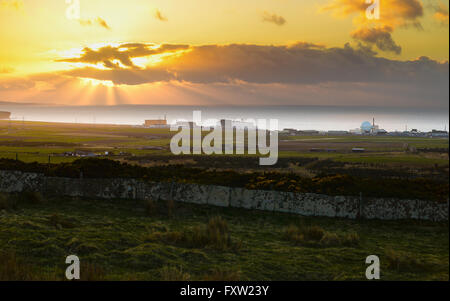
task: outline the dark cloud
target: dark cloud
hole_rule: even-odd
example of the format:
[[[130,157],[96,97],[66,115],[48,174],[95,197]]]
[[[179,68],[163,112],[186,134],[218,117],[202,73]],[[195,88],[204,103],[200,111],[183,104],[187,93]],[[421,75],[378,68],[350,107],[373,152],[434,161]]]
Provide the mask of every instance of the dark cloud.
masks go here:
[[[391,35],[393,29],[387,25],[382,27],[370,28],[361,28],[356,30],[352,33],[352,37],[365,43],[369,45],[374,45],[382,51],[393,52],[397,54],[401,54],[402,48],[396,44]]]
[[[127,44],[122,44],[116,47],[112,46],[106,46],[96,50],[87,47],[83,49],[83,53],[80,57],[55,60],[58,62],[81,63],[95,64],[102,63],[106,68],[115,69],[120,69],[121,65],[112,62],[118,60],[126,68],[137,68],[131,60],[132,58],[149,56],[152,55],[179,50],[188,49],[189,45],[163,44],[156,48],[155,49],[153,44],[133,43],[125,43]]]
[[[275,24],[279,26],[281,26],[285,24],[286,22],[285,18],[281,16],[271,13],[270,13],[266,11],[266,12],[263,13],[263,17],[262,18],[263,22],[267,22]]]
[[[329,48],[321,45],[301,42],[292,45],[280,46],[247,45],[243,44],[190,46],[189,50],[167,57],[156,65],[142,69],[122,66],[131,56],[147,54],[150,50],[158,52],[179,47],[171,45],[157,47],[151,44],[130,43],[115,47],[126,54],[119,66],[112,62],[112,57],[117,58],[117,53],[99,49],[90,53],[86,51],[78,60],[85,62],[109,62],[105,71],[91,66],[54,73],[39,74],[23,79],[0,80],[0,96],[9,97],[8,91],[21,92],[24,100],[51,99],[58,102],[73,102],[80,101],[76,94],[65,92],[79,86],[78,80],[82,78],[110,81],[116,84],[115,91],[136,92],[128,97],[131,103],[146,103],[151,100],[160,103],[173,103],[196,104],[200,103],[223,104],[271,105],[278,104],[301,105],[338,105],[420,107],[430,107],[448,109],[449,87],[449,63],[436,61],[426,57],[404,61],[378,57],[369,47],[363,46],[357,48],[349,46]],[[96,94],[83,102],[96,103],[103,95]],[[160,83],[155,90],[155,81]],[[100,91],[106,92],[106,88]],[[27,89],[34,91],[29,93]]]
[[[74,69],[67,73],[73,76],[89,77],[101,80],[110,80],[117,84],[135,85],[145,83],[174,80],[195,83],[228,83],[238,81],[259,84],[316,84],[332,82],[367,83],[399,83],[411,85],[430,85],[441,90],[448,87],[449,69],[448,62],[438,62],[425,57],[415,60],[405,61],[393,60],[377,57],[368,47],[353,48],[348,45],[342,48],[326,48],[319,45],[304,43],[299,43],[288,46],[268,46],[235,44],[222,46],[218,45],[210,45],[191,47],[190,51],[166,59],[160,64],[152,68],[125,70],[100,70],[93,68]],[[93,62],[99,60],[96,53],[93,59],[89,55],[83,56],[83,61]]]

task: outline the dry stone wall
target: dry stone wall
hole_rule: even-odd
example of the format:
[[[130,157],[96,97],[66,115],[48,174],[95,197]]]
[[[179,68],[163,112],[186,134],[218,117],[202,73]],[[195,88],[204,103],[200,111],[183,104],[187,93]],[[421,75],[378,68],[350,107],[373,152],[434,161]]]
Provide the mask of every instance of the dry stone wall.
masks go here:
[[[28,191],[41,192],[45,194],[75,197],[114,199],[136,199],[173,200],[179,202],[208,205],[290,213],[308,216],[319,216],[355,219],[359,218],[388,220],[413,219],[436,221],[448,221],[448,202],[442,203],[420,200],[405,200],[389,198],[363,198],[348,196],[331,196],[308,193],[297,193],[273,191],[249,190],[241,188],[236,188],[177,183],[149,183],[133,179],[78,179],[47,177],[41,174],[27,173],[12,171],[0,171],[0,191],[10,193]]]

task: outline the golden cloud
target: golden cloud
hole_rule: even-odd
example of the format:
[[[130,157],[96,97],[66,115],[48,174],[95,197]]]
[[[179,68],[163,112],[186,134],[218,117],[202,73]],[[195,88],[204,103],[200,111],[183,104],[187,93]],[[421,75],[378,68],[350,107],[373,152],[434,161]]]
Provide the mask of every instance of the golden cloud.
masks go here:
[[[189,45],[169,44],[164,44],[157,46],[153,44],[137,43],[126,43],[115,46],[108,46],[102,47],[96,50],[88,47],[85,47],[81,56],[80,57],[60,59],[56,60],[58,62],[79,63],[94,64],[102,63],[105,68],[110,69],[115,69],[128,68],[139,69],[132,61],[133,58],[145,57],[160,54],[181,50],[185,50],[189,48]]]
[[[66,93],[72,88],[80,89],[80,84],[90,80],[114,84],[111,91],[99,84],[90,98],[83,98],[83,103],[110,103],[108,98],[109,92],[119,93],[123,91],[125,95],[133,95],[128,99],[133,103],[159,100],[161,104],[169,102],[177,103],[186,101],[192,104],[205,100],[213,103],[218,98],[225,100],[234,99],[238,105],[245,101],[248,105],[269,104],[335,104],[370,105],[377,104],[391,106],[428,106],[448,109],[448,96],[449,64],[424,57],[405,61],[378,57],[367,47],[356,48],[347,44],[343,47],[328,47],[310,43],[301,42],[288,45],[258,45],[244,44],[183,46],[167,44],[158,46],[146,43],[129,43],[95,49],[86,48],[79,57],[60,60],[84,63],[81,68],[36,75],[25,78],[0,78],[0,98],[6,99],[22,95],[21,100],[30,102],[35,100],[46,99],[57,102],[72,103],[79,100],[76,93]],[[132,57],[187,47],[188,51],[178,51],[166,57],[155,65],[139,68],[132,67]],[[113,65],[103,69],[95,68],[90,64],[107,61]],[[151,91],[163,91],[159,96]],[[128,62],[130,66],[123,66]],[[172,87],[172,91],[165,88]],[[118,58],[123,59],[117,63]]]
[[[330,3],[320,8],[321,13],[331,11],[335,17],[344,17],[353,16],[353,22],[356,28],[352,33],[352,37],[370,46],[375,46],[382,51],[390,51],[399,54],[402,48],[396,44],[392,37],[392,33],[399,27],[405,27],[412,26],[419,29],[422,28],[420,19],[424,14],[424,9],[422,3],[418,0],[383,0],[379,1],[380,5],[380,19],[369,19],[367,16],[367,11],[370,5],[361,0],[332,0]]]
[[[8,67],[4,67],[0,66],[0,74],[6,74],[14,72],[14,68]]]
[[[154,17],[159,20],[162,21],[168,21],[168,18],[163,15],[159,9],[157,9],[154,14]]]
[[[64,61],[95,63],[114,58],[123,60],[122,64],[131,66],[127,68],[117,68],[111,67],[106,70],[90,67],[75,69],[63,72],[65,75],[111,81],[121,85],[138,85],[147,83],[176,81],[203,84],[242,82],[258,84],[322,84],[332,82],[385,83],[420,84],[424,85],[428,83],[439,86],[441,90],[448,84],[448,62],[443,63],[424,57],[416,60],[406,61],[400,61],[377,57],[368,48],[354,48],[348,45],[342,48],[328,48],[321,45],[300,42],[296,44],[281,46],[239,44],[190,46],[188,51],[166,58],[156,65],[143,68],[133,68],[130,58],[140,55],[146,55],[151,52],[156,53],[169,49],[177,49],[176,45],[161,46],[153,49],[143,44],[136,48],[130,48],[119,55],[113,48],[102,48],[96,51],[88,50],[79,58]],[[379,47],[390,47],[387,44]]]
[[[97,25],[109,30],[111,29],[107,22],[103,19],[100,17],[98,17],[94,19],[80,19],[78,20],[80,24],[84,26],[88,26]]]
[[[442,2],[440,2],[436,9],[434,16],[434,18],[444,25],[449,25],[449,10],[447,6]]]
[[[23,10],[24,6],[24,4],[23,0],[1,0],[0,3],[0,8],[10,9],[14,10],[19,11]]]
[[[391,34],[393,30],[391,26],[383,26],[381,27],[372,27],[374,28],[362,27],[357,29],[350,34],[355,39],[362,41],[367,44],[374,45],[379,49],[383,51],[388,51],[393,52],[397,54],[401,54],[402,48],[398,45],[395,42],[392,38]]]

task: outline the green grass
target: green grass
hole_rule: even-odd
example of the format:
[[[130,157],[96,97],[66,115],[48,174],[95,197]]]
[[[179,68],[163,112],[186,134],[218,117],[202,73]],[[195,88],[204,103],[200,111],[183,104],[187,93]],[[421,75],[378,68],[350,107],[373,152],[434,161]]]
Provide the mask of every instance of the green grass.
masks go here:
[[[293,215],[225,208],[155,202],[149,213],[146,202],[116,200],[112,201],[68,199],[55,198],[42,202],[23,202],[23,198],[13,209],[5,205],[6,210],[0,210],[0,254],[15,254],[9,261],[20,270],[25,266],[31,274],[19,273],[17,277],[32,279],[63,279],[66,256],[74,254],[79,256],[89,279],[126,280],[357,280],[365,280],[366,256],[377,255],[381,258],[382,280],[449,280],[449,238],[448,225],[414,221],[360,221],[326,218],[310,218]],[[11,278],[14,274],[6,275],[3,269],[3,278]],[[297,235],[302,239],[291,239]]]
[[[171,132],[167,129],[148,129],[129,126],[57,124],[38,122],[0,122],[0,158],[14,159],[17,152],[20,159],[26,162],[36,161],[42,163],[48,162],[48,154],[58,154],[87,148],[95,152],[112,151],[129,153],[136,156],[155,155],[172,155],[169,149]],[[404,151],[406,145],[418,148],[449,149],[449,140],[438,138],[387,137],[347,136],[309,136],[287,137],[281,136],[280,140],[295,140],[311,144],[311,147],[328,148],[327,143],[342,143],[342,149],[337,153],[313,153],[302,151],[285,151],[280,147],[280,157],[299,158],[310,158],[329,159],[353,164],[380,163],[387,165],[396,165],[403,164],[415,167],[431,167],[435,165],[448,165],[448,157],[438,158],[425,157],[421,154],[399,154]],[[1,142],[17,142],[72,143],[74,146],[54,147],[39,146],[35,147],[1,145]],[[355,154],[349,153],[352,147],[357,147],[361,142],[369,152],[362,154]],[[59,158],[55,157],[53,163],[72,162],[74,158]],[[160,146],[166,148],[163,150],[142,150],[147,146]]]
[[[419,154],[402,154],[398,155],[386,154],[378,154],[374,155],[345,156],[334,159],[339,162],[360,163],[385,164],[396,164],[413,165],[432,166],[436,164],[441,165],[448,165],[449,162],[448,159],[443,159],[427,158]]]
[[[406,166],[434,166],[435,164],[448,166],[449,162],[448,159],[436,158],[428,158],[421,154],[397,153],[381,152],[358,154],[354,154],[350,153],[346,154],[338,153],[313,153],[295,152],[289,151],[291,152],[280,152],[280,158],[290,158],[294,157],[303,158],[307,158],[330,159],[338,162],[355,163],[382,164],[386,165],[391,164],[403,164]]]
[[[436,147],[449,148],[449,140],[445,138],[426,138],[404,137],[400,137],[366,136],[288,136],[286,137],[280,137],[284,140],[300,141],[311,142],[318,142],[327,143],[331,142],[344,143],[367,142],[388,143],[406,143],[414,146],[427,147],[431,148]]]

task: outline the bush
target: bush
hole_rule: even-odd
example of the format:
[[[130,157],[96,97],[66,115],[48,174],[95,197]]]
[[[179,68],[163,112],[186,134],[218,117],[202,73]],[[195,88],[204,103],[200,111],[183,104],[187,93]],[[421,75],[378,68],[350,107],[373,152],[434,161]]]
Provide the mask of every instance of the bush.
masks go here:
[[[341,241],[337,234],[328,232],[326,232],[319,242],[321,246],[328,247],[332,247],[339,246],[341,245]]]
[[[297,243],[303,242],[304,240],[304,236],[300,231],[300,230],[297,226],[291,225],[285,229],[283,235],[284,239]]]
[[[199,248],[209,247],[220,250],[237,249],[241,247],[238,243],[234,243],[231,238],[227,222],[220,217],[212,217],[209,221],[206,227],[194,227],[192,232],[186,232],[185,237],[188,244],[193,247],[201,247]]]
[[[393,270],[400,272],[425,272],[430,270],[435,266],[431,263],[428,263],[420,259],[409,253],[390,249],[385,250],[385,258],[387,262],[387,268]]]
[[[241,248],[241,242],[234,242],[231,238],[228,227],[227,222],[220,217],[215,217],[210,219],[206,226],[199,226],[188,229],[182,232],[176,231],[164,232],[166,233],[158,232],[152,233],[146,237],[146,241],[162,241],[166,243],[183,245],[183,246],[191,248],[205,248],[207,247],[219,250],[237,250]]]
[[[283,235],[285,239],[299,244],[304,243],[316,243],[320,241],[324,237],[325,233],[326,233],[324,229],[318,226],[312,226],[308,227],[300,228],[294,225],[290,225],[289,227],[285,229]]]
[[[291,225],[283,230],[283,239],[302,245],[309,246],[329,247],[344,246],[353,247],[359,245],[359,237],[357,233],[353,233],[347,234],[340,236],[338,234],[326,231],[319,226],[312,226],[301,228],[295,225]]]
[[[358,234],[354,232],[355,233],[350,233],[343,236],[342,239],[342,245],[350,247],[358,246],[360,241],[360,238]]]
[[[56,228],[61,228],[59,229],[66,228],[74,228],[76,227],[74,223],[71,221],[63,217],[58,214],[53,214],[48,218],[49,224]]]
[[[271,190],[325,194],[332,195],[348,195],[359,196],[362,192],[364,196],[377,197],[409,198],[447,202],[449,191],[448,181],[420,178],[387,177],[376,174],[368,174],[363,176],[350,174],[353,172],[344,169],[334,174],[323,173],[313,178],[303,176],[294,173],[266,172],[255,172],[245,173],[234,170],[219,170],[211,169],[215,160],[222,160],[221,156],[203,157],[194,157],[194,161],[205,162],[202,169],[181,165],[173,165],[146,167],[117,162],[113,160],[93,158],[80,159],[71,163],[51,164],[26,163],[13,160],[0,159],[0,170],[13,170],[42,173],[48,176],[79,178],[81,172],[85,178],[134,178],[157,182],[183,182],[210,185],[217,185],[233,187],[245,187],[249,189]],[[328,161],[321,162],[314,159],[304,159],[308,161],[315,161],[325,166],[314,166],[320,170],[331,164],[338,165],[343,163]],[[235,163],[245,165],[246,159],[238,156]],[[296,163],[299,159],[290,158],[285,164]],[[225,161],[231,159],[228,157],[222,157]],[[224,164],[219,164],[218,168],[223,168]],[[256,160],[256,157],[248,160]],[[134,158],[138,160],[143,158]]]
[[[325,233],[326,233],[324,229],[319,226],[313,226],[305,228],[302,232],[303,236],[304,236],[305,240],[314,241],[319,241],[324,237]]]

